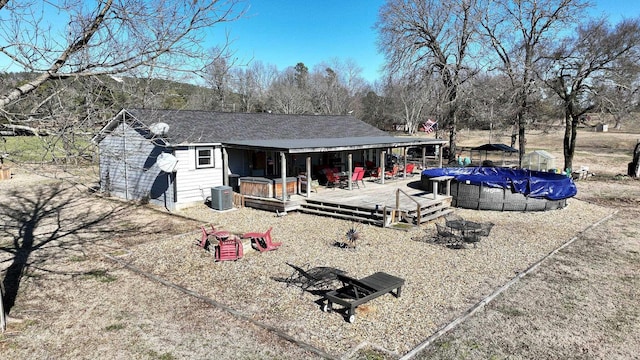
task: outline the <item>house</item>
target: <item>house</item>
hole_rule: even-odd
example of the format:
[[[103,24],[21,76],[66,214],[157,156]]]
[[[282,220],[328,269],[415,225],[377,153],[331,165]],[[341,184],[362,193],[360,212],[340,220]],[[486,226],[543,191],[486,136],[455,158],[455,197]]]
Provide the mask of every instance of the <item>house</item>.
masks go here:
[[[318,169],[331,166],[348,172],[357,163],[370,162],[384,166],[384,156],[389,149],[431,145],[443,146],[446,140],[411,137],[394,137],[352,116],[312,115],[289,115],[262,113],[227,113],[203,111],[133,109],[123,109],[92,139],[99,149],[100,191],[129,200],[143,200],[173,210],[204,202],[212,193],[212,188],[229,184],[236,192],[238,177],[256,177],[285,183],[303,173],[316,175]],[[278,195],[284,201],[291,190],[282,185],[283,189]]]

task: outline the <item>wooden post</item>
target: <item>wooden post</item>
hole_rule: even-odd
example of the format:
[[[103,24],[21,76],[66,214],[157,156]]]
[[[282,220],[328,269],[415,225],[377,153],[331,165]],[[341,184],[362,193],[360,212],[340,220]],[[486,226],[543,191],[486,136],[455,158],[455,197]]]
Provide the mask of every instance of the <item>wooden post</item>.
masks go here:
[[[281,169],[282,191],[282,198],[283,202],[286,202],[287,198],[287,181],[286,183],[287,175],[286,171],[287,169],[287,165],[286,156],[285,152],[280,152],[281,165]]]
[[[347,177],[348,185],[348,190],[353,190],[352,177],[352,167],[353,157],[351,153],[349,153],[347,157],[348,170],[347,173],[348,179]]]
[[[223,185],[228,186],[229,186],[229,174],[228,159],[228,155],[225,147],[222,148],[223,166]]]
[[[384,173],[385,175],[385,169],[386,155],[386,151],[381,151],[380,154],[380,160],[379,158],[381,172],[379,175],[379,177],[382,185],[383,183],[384,185],[385,178]]]
[[[309,155],[306,159],[306,174],[307,178],[306,189],[306,197],[310,197],[311,187],[312,177],[311,158]]]

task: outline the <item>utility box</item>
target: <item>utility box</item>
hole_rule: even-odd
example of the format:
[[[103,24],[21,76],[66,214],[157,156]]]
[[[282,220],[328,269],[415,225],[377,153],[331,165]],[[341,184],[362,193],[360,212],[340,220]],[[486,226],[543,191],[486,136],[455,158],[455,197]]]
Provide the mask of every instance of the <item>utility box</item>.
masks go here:
[[[219,186],[211,188],[211,207],[216,210],[227,210],[232,209],[233,205],[233,200],[232,187],[228,186]]]

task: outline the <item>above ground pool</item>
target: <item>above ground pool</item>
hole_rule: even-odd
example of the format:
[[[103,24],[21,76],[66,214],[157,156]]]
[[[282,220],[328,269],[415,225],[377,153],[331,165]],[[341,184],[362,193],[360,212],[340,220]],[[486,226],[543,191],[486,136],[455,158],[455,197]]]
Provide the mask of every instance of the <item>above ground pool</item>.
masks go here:
[[[524,169],[514,169],[495,167],[462,167],[458,168],[439,168],[424,170],[421,174],[421,184],[426,190],[431,191],[432,185],[431,179],[443,176],[453,176],[451,184],[452,205],[458,207],[482,210],[515,211],[540,211],[558,209],[566,206],[566,199],[576,195],[577,189],[572,179],[564,175],[550,172],[533,171]]]

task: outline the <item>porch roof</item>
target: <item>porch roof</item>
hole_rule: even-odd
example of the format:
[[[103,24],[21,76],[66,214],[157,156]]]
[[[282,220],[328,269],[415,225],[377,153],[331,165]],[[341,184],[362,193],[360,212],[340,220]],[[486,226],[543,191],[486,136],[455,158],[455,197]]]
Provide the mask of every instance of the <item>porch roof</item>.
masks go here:
[[[362,150],[378,148],[386,148],[405,147],[427,145],[442,145],[446,143],[446,140],[436,139],[407,138],[388,136],[380,136],[376,137],[334,138],[292,139],[276,139],[254,140],[249,141],[245,140],[229,140],[225,145],[231,148],[261,148],[276,151],[281,151],[289,153],[309,153],[331,151],[339,151]]]

